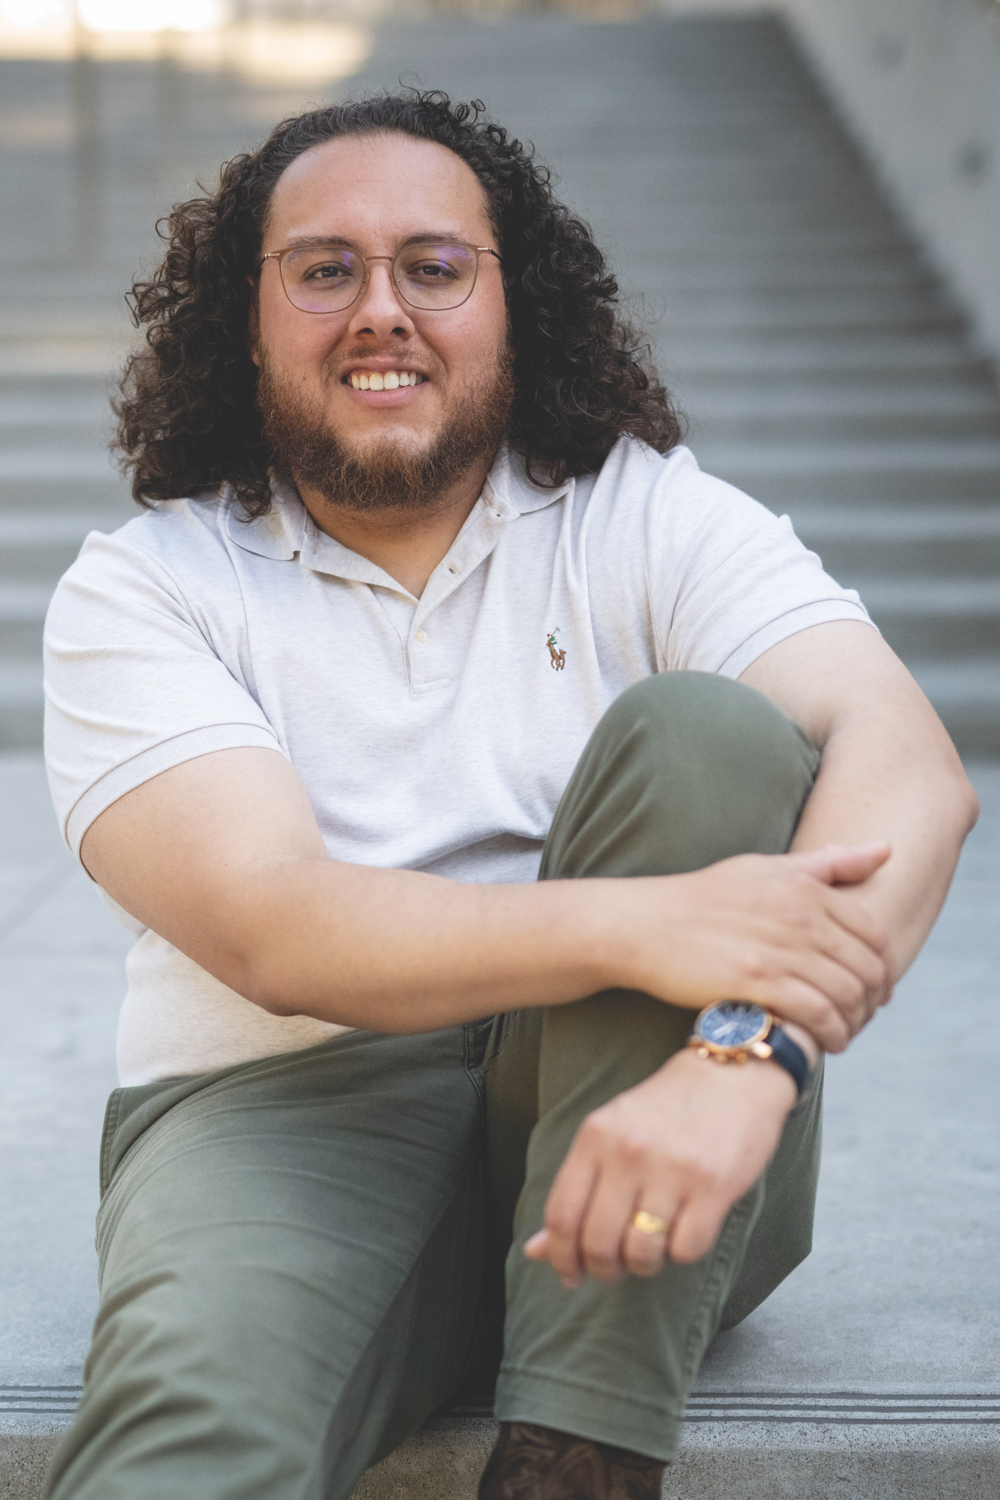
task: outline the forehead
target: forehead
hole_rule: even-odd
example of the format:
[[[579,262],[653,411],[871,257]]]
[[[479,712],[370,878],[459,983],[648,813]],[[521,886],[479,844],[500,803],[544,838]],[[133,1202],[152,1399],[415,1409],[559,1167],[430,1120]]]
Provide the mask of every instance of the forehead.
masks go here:
[[[398,134],[348,137],[325,142],[302,153],[279,178],[272,195],[265,234],[272,245],[307,236],[339,235],[362,242],[396,240],[419,232],[448,233],[483,244],[491,244],[493,238],[484,190],[470,167],[447,147]]]

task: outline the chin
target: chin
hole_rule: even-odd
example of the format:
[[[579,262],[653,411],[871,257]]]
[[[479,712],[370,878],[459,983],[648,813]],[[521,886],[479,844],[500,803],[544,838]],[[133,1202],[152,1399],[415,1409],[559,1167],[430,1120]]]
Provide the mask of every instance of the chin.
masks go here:
[[[437,432],[418,433],[403,424],[388,424],[377,429],[360,434],[338,433],[338,440],[345,457],[354,462],[363,463],[374,460],[419,461],[428,456],[435,448]]]

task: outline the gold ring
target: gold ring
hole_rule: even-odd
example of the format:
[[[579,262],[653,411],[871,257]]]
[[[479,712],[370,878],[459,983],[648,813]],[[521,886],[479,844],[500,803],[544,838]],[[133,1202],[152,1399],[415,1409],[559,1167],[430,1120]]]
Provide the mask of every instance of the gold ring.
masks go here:
[[[635,1228],[646,1235],[666,1234],[668,1227],[667,1221],[660,1217],[645,1210],[640,1210],[634,1216],[632,1222]]]

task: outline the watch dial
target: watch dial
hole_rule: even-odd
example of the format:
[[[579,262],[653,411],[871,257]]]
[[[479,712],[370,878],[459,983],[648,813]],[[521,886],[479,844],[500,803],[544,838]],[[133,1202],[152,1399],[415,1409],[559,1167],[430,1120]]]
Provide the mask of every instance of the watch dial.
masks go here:
[[[698,1034],[706,1040],[718,1046],[731,1047],[745,1046],[760,1034],[766,1020],[766,1014],[762,1008],[752,1003],[737,1001],[726,1001],[713,1006],[700,1020],[697,1026]]]

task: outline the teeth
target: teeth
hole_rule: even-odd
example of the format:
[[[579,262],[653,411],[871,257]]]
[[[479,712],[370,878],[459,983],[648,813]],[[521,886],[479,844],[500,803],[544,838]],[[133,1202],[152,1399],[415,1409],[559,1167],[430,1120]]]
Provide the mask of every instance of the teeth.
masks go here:
[[[402,387],[415,386],[422,382],[422,377],[415,372],[389,370],[381,373],[377,372],[365,373],[356,371],[351,373],[350,380],[354,389],[367,390],[392,390]]]

